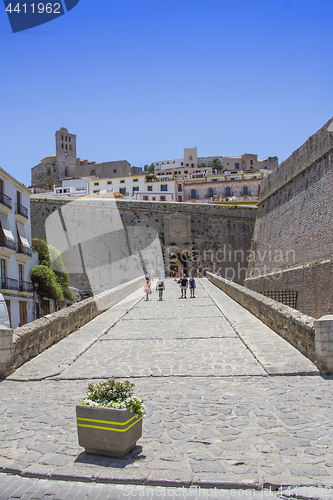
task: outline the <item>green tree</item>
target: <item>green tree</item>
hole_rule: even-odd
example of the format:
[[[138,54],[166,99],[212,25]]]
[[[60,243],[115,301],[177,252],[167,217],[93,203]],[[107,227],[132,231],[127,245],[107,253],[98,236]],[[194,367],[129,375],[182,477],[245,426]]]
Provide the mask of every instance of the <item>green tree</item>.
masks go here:
[[[52,176],[49,176],[45,181],[45,186],[51,190],[52,190],[54,185],[56,181]]]
[[[59,302],[64,302],[64,298],[71,302],[75,302],[75,297],[69,288],[69,278],[68,273],[64,265],[60,252],[52,246],[48,246],[43,240],[37,239],[32,239],[32,249],[38,253],[39,259],[39,265],[34,267],[30,273],[32,281],[38,283],[38,293],[42,296],[49,297],[55,299]]]
[[[154,173],[155,169],[155,166],[153,162],[148,168],[148,173]]]
[[[145,164],[144,167],[144,172],[148,172],[148,168],[149,168],[148,164]]]
[[[217,172],[221,171],[223,168],[223,166],[219,158],[215,158],[210,162],[210,166],[214,169],[218,171]]]

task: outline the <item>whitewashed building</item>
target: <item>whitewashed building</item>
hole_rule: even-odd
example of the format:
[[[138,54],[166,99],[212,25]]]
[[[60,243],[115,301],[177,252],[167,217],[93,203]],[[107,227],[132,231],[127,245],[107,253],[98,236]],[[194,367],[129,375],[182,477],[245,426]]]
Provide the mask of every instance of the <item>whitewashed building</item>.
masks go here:
[[[15,328],[33,320],[34,314],[33,286],[30,280],[30,271],[38,262],[38,256],[31,251],[30,201],[30,192],[27,187],[21,184],[4,170],[0,167],[0,273],[1,287],[0,292],[5,298],[12,327]]]
[[[87,194],[95,194],[102,196],[106,194],[119,193],[126,199],[142,200],[147,201],[177,201],[178,187],[177,181],[170,176],[165,176],[157,178],[157,176],[150,174],[144,175],[118,178],[100,179],[96,179],[88,181],[86,190]]]

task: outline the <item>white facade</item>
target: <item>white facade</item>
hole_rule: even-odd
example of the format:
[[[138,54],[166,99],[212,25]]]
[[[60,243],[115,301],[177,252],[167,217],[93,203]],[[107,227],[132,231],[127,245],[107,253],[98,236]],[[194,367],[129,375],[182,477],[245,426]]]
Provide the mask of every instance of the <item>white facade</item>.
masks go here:
[[[11,322],[11,327],[15,328],[33,320],[34,316],[33,288],[30,279],[30,272],[33,267],[38,264],[38,255],[32,253],[31,246],[30,205],[30,191],[6,172],[0,168],[0,271],[1,288],[0,292],[5,298]]]
[[[119,193],[123,195],[125,199],[134,199],[156,201],[177,201],[177,181],[173,179],[169,176],[165,176],[158,178],[154,175],[149,175],[145,175],[107,179],[95,179],[86,182],[87,186],[86,190],[87,194],[96,194],[100,196],[106,194]]]

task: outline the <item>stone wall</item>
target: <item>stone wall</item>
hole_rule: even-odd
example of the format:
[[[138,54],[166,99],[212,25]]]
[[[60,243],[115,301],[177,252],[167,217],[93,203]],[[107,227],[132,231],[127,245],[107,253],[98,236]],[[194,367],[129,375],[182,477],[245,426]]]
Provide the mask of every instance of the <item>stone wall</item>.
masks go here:
[[[298,290],[298,309],[308,315],[316,318],[333,312],[333,288],[332,284],[333,268],[332,264],[333,246],[332,216],[333,208],[332,190],[333,186],[333,134],[328,130],[331,120],[312,136],[267,178],[261,183],[261,192],[252,245],[252,259],[249,265],[248,278],[245,283],[248,288],[258,291],[279,290]]]
[[[124,228],[139,227],[146,231],[150,229],[159,235],[161,245],[165,245],[165,233],[164,229],[170,219],[175,218],[187,220],[186,224],[190,229],[188,240],[181,243],[191,245],[194,266],[200,262],[204,271],[210,271],[240,282],[244,281],[247,265],[247,258],[250,248],[256,213],[256,209],[238,208],[233,208],[217,205],[166,202],[118,201],[116,203]],[[48,216],[72,200],[43,200],[31,198],[31,213],[32,237],[45,240],[45,222]],[[76,275],[70,275],[70,283],[77,288],[82,289],[90,285],[85,275],[81,273]],[[170,245],[178,243],[170,241]]]
[[[0,378],[7,376],[20,366],[25,362],[42,352],[53,344],[70,334],[73,330],[82,326],[104,311],[115,305],[130,294],[140,288],[144,284],[145,280],[144,276],[105,292],[80,302],[36,320],[14,330],[9,329],[5,330],[0,330]]]

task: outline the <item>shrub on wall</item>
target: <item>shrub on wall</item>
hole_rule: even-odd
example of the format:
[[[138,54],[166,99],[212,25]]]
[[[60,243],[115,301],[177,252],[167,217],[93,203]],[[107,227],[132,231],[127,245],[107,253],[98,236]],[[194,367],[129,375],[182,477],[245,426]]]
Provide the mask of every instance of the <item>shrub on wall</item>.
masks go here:
[[[32,249],[38,253],[40,264],[32,269],[31,273],[31,278],[33,282],[38,282],[38,290],[41,296],[43,295],[55,299],[59,302],[64,302],[65,298],[69,302],[75,302],[75,296],[69,288],[69,277],[61,256],[61,254],[57,249],[52,246],[48,246],[43,240],[37,239],[32,239]]]

